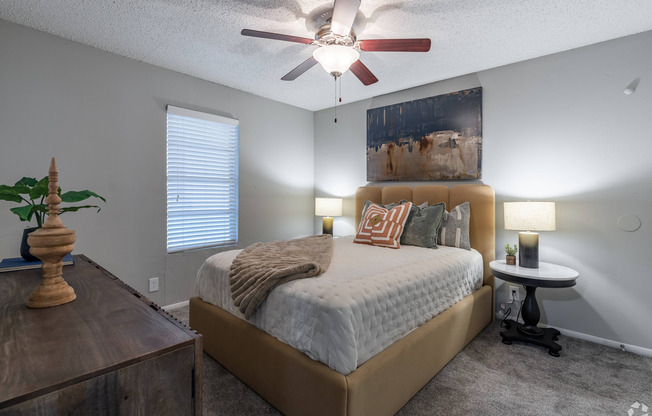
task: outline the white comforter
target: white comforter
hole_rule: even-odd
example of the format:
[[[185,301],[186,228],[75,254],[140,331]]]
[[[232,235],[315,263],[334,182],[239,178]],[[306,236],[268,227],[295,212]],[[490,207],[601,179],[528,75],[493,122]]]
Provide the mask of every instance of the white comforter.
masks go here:
[[[352,243],[352,237],[335,238],[333,258],[327,271],[319,277],[293,281],[275,288],[250,320],[252,324],[311,357],[346,375],[397,340],[482,286],[483,259],[477,251],[446,247],[428,249],[405,245],[397,250]],[[242,315],[233,304],[229,284],[230,263],[241,250],[232,250],[214,255],[207,259],[199,271],[197,279],[197,295],[205,301],[220,307],[243,319]]]

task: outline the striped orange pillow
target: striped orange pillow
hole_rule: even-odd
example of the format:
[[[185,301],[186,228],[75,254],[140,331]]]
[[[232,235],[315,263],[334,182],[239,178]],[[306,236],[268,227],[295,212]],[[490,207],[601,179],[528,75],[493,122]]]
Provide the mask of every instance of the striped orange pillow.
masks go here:
[[[412,204],[411,201],[397,206],[389,210],[383,207],[373,203],[369,205],[361,221],[356,235],[354,239],[354,243],[367,244],[391,248],[400,248],[400,237],[403,232],[405,223],[410,212]]]

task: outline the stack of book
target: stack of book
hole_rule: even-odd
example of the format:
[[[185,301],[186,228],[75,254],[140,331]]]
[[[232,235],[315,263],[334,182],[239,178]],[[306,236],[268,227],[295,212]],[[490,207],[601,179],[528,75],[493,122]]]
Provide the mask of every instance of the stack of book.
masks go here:
[[[41,268],[42,262],[40,261],[27,261],[20,257],[15,258],[9,258],[3,259],[0,263],[0,273],[5,272],[33,269]],[[64,257],[63,261],[64,265],[70,265],[75,264],[71,253]]]

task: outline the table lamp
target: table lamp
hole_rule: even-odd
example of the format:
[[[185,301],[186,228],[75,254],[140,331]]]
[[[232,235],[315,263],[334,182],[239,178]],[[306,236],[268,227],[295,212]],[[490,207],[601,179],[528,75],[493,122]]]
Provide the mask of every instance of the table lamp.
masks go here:
[[[342,198],[315,198],[315,215],[324,217],[323,220],[323,234],[328,234],[333,235],[333,216],[342,216]]]
[[[534,231],[554,231],[556,227],[555,206],[555,202],[504,202],[504,227],[508,230],[519,230],[519,266],[527,268],[538,268],[539,264],[538,247],[539,234]]]

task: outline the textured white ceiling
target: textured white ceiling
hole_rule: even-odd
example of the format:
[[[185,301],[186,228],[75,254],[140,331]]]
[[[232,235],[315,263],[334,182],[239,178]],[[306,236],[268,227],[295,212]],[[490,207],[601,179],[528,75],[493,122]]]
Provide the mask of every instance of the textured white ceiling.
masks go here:
[[[314,46],[240,36],[240,30],[244,28],[308,37],[314,37],[314,29],[333,5],[330,0],[0,0],[0,18],[135,59],[310,110],[328,108],[334,105],[334,81],[318,64],[294,81],[281,81],[281,77],[311,55]],[[652,30],[652,0],[363,0],[354,27],[360,39],[430,37],[433,47],[426,53],[361,52],[361,60],[380,80],[375,84],[365,87],[349,72],[342,77],[343,103],[355,101],[482,70],[646,31]]]

